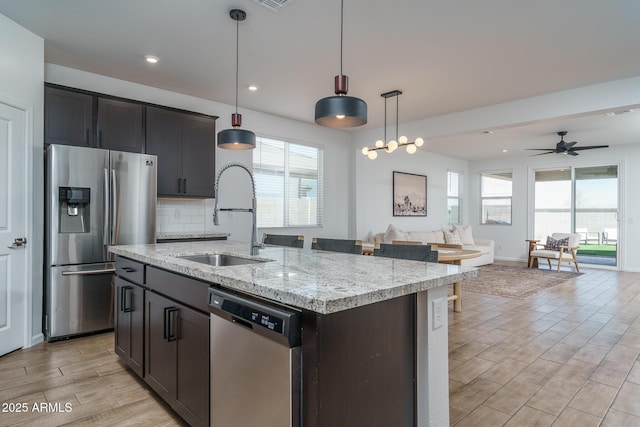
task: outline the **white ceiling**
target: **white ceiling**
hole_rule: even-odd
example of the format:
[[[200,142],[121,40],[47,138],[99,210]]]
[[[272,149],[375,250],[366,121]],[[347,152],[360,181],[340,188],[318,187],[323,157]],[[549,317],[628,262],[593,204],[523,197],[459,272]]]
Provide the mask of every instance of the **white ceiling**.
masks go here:
[[[384,102],[379,94],[396,88],[403,91],[400,101],[400,121],[409,122],[640,75],[640,0],[471,0],[449,1],[423,0],[344,0],[344,73],[350,76],[350,95],[365,99],[369,108],[369,123],[358,130],[382,127]],[[226,103],[234,104],[235,24],[228,16],[230,8],[243,8],[247,13],[247,20],[240,23],[240,107],[313,123],[315,101],[333,94],[333,76],[339,73],[340,0],[294,0],[276,13],[250,0],[0,0],[0,12],[45,39],[45,61]],[[640,111],[611,118],[599,113],[595,116],[553,120],[481,136],[487,145],[521,151],[525,147],[554,147],[558,130],[570,130],[567,140],[577,140],[584,145],[640,142]],[[478,134],[456,136],[455,143],[431,143],[429,150],[461,158],[481,158],[485,150],[469,150]],[[144,63],[144,54],[158,55],[160,62],[154,66]],[[256,93],[245,90],[248,83],[260,86]]]

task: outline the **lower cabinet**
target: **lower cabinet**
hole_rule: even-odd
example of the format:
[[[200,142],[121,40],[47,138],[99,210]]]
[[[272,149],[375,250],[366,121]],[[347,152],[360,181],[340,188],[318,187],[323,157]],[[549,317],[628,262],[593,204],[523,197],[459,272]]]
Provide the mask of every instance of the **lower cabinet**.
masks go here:
[[[144,359],[144,291],[142,287],[116,276],[115,286],[117,291],[114,298],[115,342],[115,353],[119,355],[130,367],[138,376],[143,377],[144,373],[143,365]]]
[[[185,306],[170,299],[151,291],[146,291],[145,312],[146,325],[144,341],[145,345],[145,381],[192,426],[209,426],[209,316]]]

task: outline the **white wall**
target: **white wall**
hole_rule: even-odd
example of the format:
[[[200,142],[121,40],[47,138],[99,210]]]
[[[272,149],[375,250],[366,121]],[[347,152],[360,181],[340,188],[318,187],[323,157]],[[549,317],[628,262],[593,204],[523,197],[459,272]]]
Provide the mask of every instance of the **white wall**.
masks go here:
[[[355,197],[356,235],[358,239],[367,239],[372,235],[383,231],[392,223],[404,231],[422,230],[426,231],[450,227],[447,223],[447,171],[452,170],[463,174],[467,183],[467,161],[434,154],[420,148],[413,156],[401,149],[389,154],[380,150],[377,159],[371,160],[360,152],[363,146],[372,147],[375,141],[383,138],[384,130],[380,128],[354,135],[353,150],[356,192]],[[393,171],[405,172],[427,176],[427,217],[394,217],[392,211]],[[405,124],[401,128],[410,139],[421,136],[421,128],[412,124]],[[463,222],[466,222],[467,201],[463,197]],[[468,193],[464,187],[463,194]]]
[[[621,257],[621,268],[626,271],[640,271],[640,248],[634,243],[640,241],[640,200],[637,196],[637,188],[640,178],[640,143],[593,151],[582,151],[579,157],[559,156],[507,158],[469,162],[470,190],[470,202],[472,207],[469,213],[470,222],[474,228],[474,236],[495,239],[496,258],[511,260],[527,260],[527,248],[526,239],[532,238],[532,225],[530,215],[530,206],[532,187],[528,182],[529,170],[544,168],[552,168],[565,166],[580,167],[599,165],[619,165],[620,199],[621,204],[619,213],[620,227],[618,245]],[[513,222],[512,226],[496,225],[480,225],[480,202],[479,198],[480,184],[479,173],[486,171],[513,169],[513,193],[512,208]]]
[[[350,181],[350,137],[348,133],[263,113],[240,108],[243,118],[243,128],[254,131],[258,136],[281,138],[289,141],[323,147],[325,151],[325,224],[322,228],[280,229],[275,232],[291,234],[303,234],[308,242],[312,236],[344,238],[349,237],[350,200],[352,196]],[[52,64],[46,64],[46,81],[52,83],[192,111],[219,116],[216,123],[217,131],[231,127],[230,116],[234,110],[233,106],[108,77]],[[230,220],[225,214],[220,219],[220,227],[212,226],[211,201],[184,201],[177,206],[175,202],[166,203],[160,200],[159,208],[186,210],[182,217],[189,217],[188,223],[174,217],[173,223],[179,225],[185,231],[211,231],[231,233],[230,240],[249,241],[251,236],[251,214],[234,213]],[[224,173],[221,180],[220,207],[249,207],[251,195],[248,175],[239,168],[233,168]],[[216,149],[216,169],[230,162],[240,162],[252,167],[252,152]],[[192,222],[193,209],[204,212],[202,225]],[[231,187],[228,183],[236,181],[238,185]],[[311,105],[309,114],[313,114],[313,105]]]
[[[29,305],[30,335],[27,346],[42,341],[42,314],[43,276],[42,272],[43,256],[43,226],[44,222],[42,204],[44,199],[43,188],[43,91],[44,69],[44,40],[0,14],[0,100],[26,110],[29,129],[27,140],[30,145],[29,154],[32,160],[32,169],[30,186],[32,210],[29,214],[28,247],[31,267],[27,273],[30,298]]]

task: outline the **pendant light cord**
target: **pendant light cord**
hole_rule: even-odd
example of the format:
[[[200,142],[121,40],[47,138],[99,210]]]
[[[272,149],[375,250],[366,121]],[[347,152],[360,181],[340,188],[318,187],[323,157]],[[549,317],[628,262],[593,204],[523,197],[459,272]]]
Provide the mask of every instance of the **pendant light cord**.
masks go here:
[[[238,84],[239,57],[239,21],[236,20],[236,77],[235,104],[235,109],[236,115],[238,112]]]
[[[384,111],[384,144],[387,144],[387,99],[385,96]]]
[[[400,95],[396,94],[396,138],[396,142],[398,142],[398,130],[399,112],[398,114],[399,108],[399,96]]]
[[[343,24],[344,4],[344,0],[341,0],[341,17],[340,38],[340,74],[342,77],[343,73]]]

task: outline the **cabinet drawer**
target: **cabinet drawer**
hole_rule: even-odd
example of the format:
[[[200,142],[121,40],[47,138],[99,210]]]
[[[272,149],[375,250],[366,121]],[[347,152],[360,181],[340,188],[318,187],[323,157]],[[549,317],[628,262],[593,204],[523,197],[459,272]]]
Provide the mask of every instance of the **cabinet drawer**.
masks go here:
[[[147,287],[152,290],[206,313],[209,313],[208,302],[208,291],[210,284],[206,282],[201,281],[149,266],[147,268]]]
[[[125,258],[121,257],[117,257],[116,262],[116,275],[129,281],[138,284],[143,285],[145,284],[144,275],[144,264]]]

